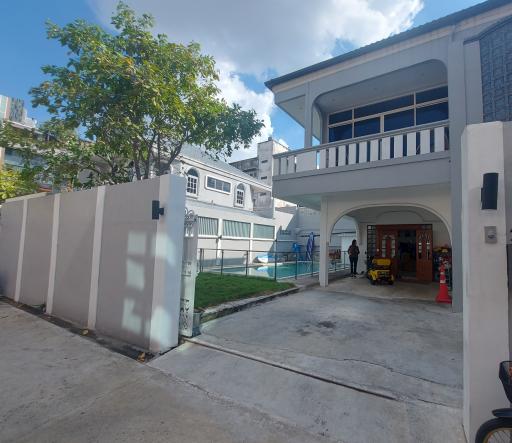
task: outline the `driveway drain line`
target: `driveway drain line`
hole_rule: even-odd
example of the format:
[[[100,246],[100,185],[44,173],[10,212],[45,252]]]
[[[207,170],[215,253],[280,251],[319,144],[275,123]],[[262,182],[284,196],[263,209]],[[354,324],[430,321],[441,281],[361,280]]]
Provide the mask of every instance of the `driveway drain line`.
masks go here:
[[[359,385],[350,384],[341,382],[319,375],[304,371],[298,368],[287,365],[274,362],[254,355],[248,354],[221,346],[213,344],[194,338],[183,338],[184,341],[221,352],[261,363],[273,367],[281,369],[300,375],[349,389],[366,394],[389,400],[399,401],[398,397],[394,396],[391,394],[368,389]]]

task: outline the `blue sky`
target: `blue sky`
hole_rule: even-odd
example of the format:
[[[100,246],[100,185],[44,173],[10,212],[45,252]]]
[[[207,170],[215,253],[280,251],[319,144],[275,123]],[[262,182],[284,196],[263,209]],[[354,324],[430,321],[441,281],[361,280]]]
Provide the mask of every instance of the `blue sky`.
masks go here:
[[[480,2],[475,0],[360,0],[361,6],[352,11],[346,5],[337,14],[333,10],[333,0],[322,0],[314,3],[317,9],[326,9],[313,17],[309,6],[314,4],[306,0],[297,1],[295,11],[285,10],[287,0],[262,0],[258,2],[241,2],[237,0],[218,0],[210,3],[206,0],[128,0],[138,10],[147,10],[156,16],[158,30],[165,32],[178,41],[196,40],[219,61],[223,80],[221,84],[228,100],[240,102],[244,106],[253,107],[266,119],[267,131],[261,138],[272,137],[286,141],[291,147],[301,147],[303,143],[303,130],[284,113],[272,105],[271,96],[262,83],[274,74],[282,74],[354,48],[411,26],[416,26]],[[46,39],[44,22],[48,19],[61,25],[79,18],[106,26],[116,0],[19,0],[0,2],[3,40],[0,67],[0,94],[24,99],[30,116],[42,122],[48,117],[43,108],[31,109],[29,88],[38,85],[44,78],[40,68],[45,64],[63,64],[66,60],[66,51],[55,42]],[[216,4],[215,10],[207,10],[212,4]],[[332,16],[334,24],[325,23]],[[322,26],[331,27],[326,33]],[[377,30],[375,35],[369,35],[373,29]],[[309,26],[311,35],[306,34]],[[355,3],[347,0],[347,5]],[[202,15],[197,10],[205,11]]]

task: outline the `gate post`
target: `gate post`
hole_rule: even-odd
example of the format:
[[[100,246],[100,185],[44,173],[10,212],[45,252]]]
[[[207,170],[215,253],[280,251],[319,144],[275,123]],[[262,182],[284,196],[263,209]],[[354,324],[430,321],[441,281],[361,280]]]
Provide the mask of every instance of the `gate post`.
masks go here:
[[[197,270],[197,256],[198,234],[197,217],[193,211],[185,209],[185,231],[183,253],[182,282],[182,286],[180,313],[180,334],[187,337],[191,337],[196,334],[196,330],[199,325],[194,325],[194,311],[195,289]]]

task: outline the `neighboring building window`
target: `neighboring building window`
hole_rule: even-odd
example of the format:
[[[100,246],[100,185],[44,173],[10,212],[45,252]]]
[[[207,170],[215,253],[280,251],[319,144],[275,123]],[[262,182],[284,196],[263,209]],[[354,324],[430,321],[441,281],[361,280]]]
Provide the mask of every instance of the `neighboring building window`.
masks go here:
[[[198,191],[198,174],[196,170],[194,169],[190,169],[187,174],[187,186],[186,191],[188,194],[197,195]]]
[[[328,136],[329,142],[341,141],[410,127],[447,120],[448,116],[448,86],[443,86],[368,105],[330,114],[328,120]]]
[[[203,217],[199,216],[198,219],[198,235],[203,236],[217,236],[218,232],[218,219],[214,218],[207,217]]]
[[[253,238],[272,239],[274,239],[275,230],[274,226],[269,225],[255,224],[254,223],[253,230]]]
[[[206,183],[206,187],[209,189],[227,193],[229,194],[231,191],[231,183],[222,180],[209,176],[208,175]]]
[[[245,189],[244,185],[240,184],[237,186],[236,193],[236,205],[239,206],[244,206],[245,194]]]
[[[249,238],[250,234],[250,223],[247,223],[230,220],[223,220],[223,236],[229,237],[244,238]]]

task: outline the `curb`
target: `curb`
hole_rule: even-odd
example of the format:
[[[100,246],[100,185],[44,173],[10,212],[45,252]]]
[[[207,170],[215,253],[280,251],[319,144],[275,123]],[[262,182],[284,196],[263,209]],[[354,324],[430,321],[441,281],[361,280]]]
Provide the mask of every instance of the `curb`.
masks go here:
[[[276,298],[296,293],[304,289],[300,287],[294,287],[285,290],[270,294],[261,296],[252,297],[237,301],[224,303],[214,307],[207,308],[201,312],[201,324],[230,314],[244,310],[256,305],[270,301]]]

